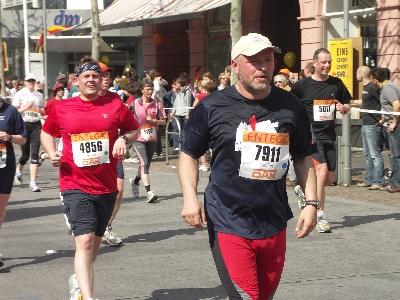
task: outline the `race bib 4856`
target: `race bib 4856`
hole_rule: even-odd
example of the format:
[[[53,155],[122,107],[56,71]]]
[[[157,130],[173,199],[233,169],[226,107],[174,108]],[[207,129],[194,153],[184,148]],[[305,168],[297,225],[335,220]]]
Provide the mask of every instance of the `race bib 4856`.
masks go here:
[[[71,138],[72,148],[74,163],[79,167],[83,167],[92,166],[105,163],[110,163],[109,156],[109,136],[107,130],[102,132],[94,132],[75,134],[71,134]]]

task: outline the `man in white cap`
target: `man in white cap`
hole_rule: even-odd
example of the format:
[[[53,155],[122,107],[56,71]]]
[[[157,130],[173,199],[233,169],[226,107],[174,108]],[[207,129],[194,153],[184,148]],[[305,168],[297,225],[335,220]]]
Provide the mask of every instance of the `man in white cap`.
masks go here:
[[[184,199],[182,217],[188,225],[201,229],[207,223],[211,249],[222,283],[230,299],[271,299],[279,283],[285,259],[287,222],[293,215],[289,206],[285,185],[289,156],[289,152],[292,156],[298,182],[305,190],[306,201],[295,228],[298,238],[306,237],[313,229],[316,223],[316,213],[319,203],[316,197],[316,179],[314,166],[311,158],[312,150],[312,138],[308,116],[301,103],[297,97],[271,84],[274,64],[274,53],[281,53],[265,36],[253,32],[239,39],[232,49],[231,58],[232,69],[238,76],[238,84],[209,95],[193,111],[181,140],[182,148],[179,165],[179,173]],[[198,167],[198,160],[209,147],[213,149],[212,171],[209,184],[205,192],[205,209],[197,197]]]
[[[44,112],[43,94],[35,90],[36,81],[35,77],[32,73],[28,73],[24,79],[24,85],[26,86],[16,93],[13,100],[12,105],[16,107],[20,113],[24,121],[27,133],[25,145],[21,145],[21,156],[19,160],[14,181],[14,184],[19,185],[23,184],[22,177],[22,171],[30,156],[30,190],[34,192],[41,192],[40,188],[37,186],[36,181],[37,172],[41,162],[39,157],[40,141],[40,133],[42,126],[41,121],[41,117]]]

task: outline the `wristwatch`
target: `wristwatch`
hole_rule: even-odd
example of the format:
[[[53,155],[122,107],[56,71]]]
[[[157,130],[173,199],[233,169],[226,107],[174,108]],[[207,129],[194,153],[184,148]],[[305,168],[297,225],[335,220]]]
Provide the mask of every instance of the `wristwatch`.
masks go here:
[[[124,139],[126,144],[128,144],[128,137],[126,135],[123,135],[119,136],[119,137]]]
[[[314,206],[317,210],[320,208],[320,201],[318,200],[307,200],[309,201],[304,201],[303,204],[303,208],[304,208],[308,205]]]
[[[8,137],[8,141],[11,142],[13,138],[13,136],[9,134]]]

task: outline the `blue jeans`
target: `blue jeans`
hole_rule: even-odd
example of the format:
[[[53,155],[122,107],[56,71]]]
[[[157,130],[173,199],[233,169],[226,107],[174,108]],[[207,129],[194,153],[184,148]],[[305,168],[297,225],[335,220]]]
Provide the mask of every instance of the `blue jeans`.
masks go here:
[[[183,133],[183,131],[188,120],[187,121],[185,116],[175,116],[180,125],[181,131],[181,136]],[[177,135],[173,135],[173,146],[174,148],[178,148],[179,146],[179,137],[181,137]],[[173,121],[172,125],[173,127],[173,132],[179,132],[177,123]]]
[[[390,149],[390,162],[392,174],[391,178],[390,176],[389,186],[395,187],[399,187],[400,185],[400,125],[398,125],[393,132],[388,132],[389,143]]]
[[[366,170],[365,183],[369,185],[385,186],[384,171],[384,162],[382,157],[381,148],[381,127],[373,125],[362,125],[362,138],[364,150],[364,153],[366,157]]]

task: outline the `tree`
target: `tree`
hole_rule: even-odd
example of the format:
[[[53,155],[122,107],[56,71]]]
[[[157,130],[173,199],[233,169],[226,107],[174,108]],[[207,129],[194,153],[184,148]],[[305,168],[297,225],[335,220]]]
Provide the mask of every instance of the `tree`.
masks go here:
[[[236,43],[240,38],[242,35],[242,27],[241,22],[242,24],[241,17],[243,0],[232,0],[231,7],[230,27],[231,29],[230,33],[232,42],[232,49]],[[232,71],[231,74],[231,85],[233,85],[237,83],[238,79],[236,74]]]
[[[4,68],[4,55],[5,55],[2,44],[2,27],[0,24],[0,75],[1,91],[1,95],[4,99],[6,89],[5,87]],[[2,4],[0,1],[0,21],[1,19]]]
[[[99,18],[98,1],[96,0],[91,0],[92,12],[92,22],[91,26],[92,30],[92,52],[91,54],[92,58],[99,61],[100,59],[100,22]]]

